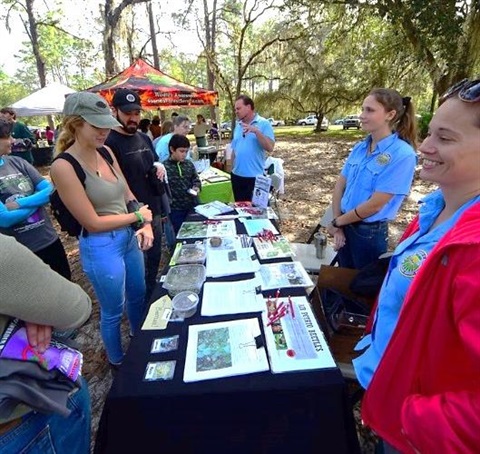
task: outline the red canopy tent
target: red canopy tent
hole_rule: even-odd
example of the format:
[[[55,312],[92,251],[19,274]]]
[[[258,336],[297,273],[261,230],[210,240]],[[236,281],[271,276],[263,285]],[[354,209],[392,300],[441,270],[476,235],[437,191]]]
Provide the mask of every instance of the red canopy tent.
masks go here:
[[[116,89],[123,88],[134,90],[139,94],[141,100],[141,104],[144,109],[157,109],[180,106],[189,107],[197,107],[207,105],[218,105],[218,92],[185,84],[156,69],[140,58],[135,63],[120,73],[114,76],[103,83],[87,89],[87,91],[95,92],[101,95],[111,104],[114,93]]]

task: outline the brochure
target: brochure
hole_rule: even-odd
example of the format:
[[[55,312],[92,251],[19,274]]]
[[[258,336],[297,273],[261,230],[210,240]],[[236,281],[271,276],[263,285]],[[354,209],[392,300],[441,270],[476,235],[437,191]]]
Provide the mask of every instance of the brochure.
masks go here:
[[[314,285],[309,276],[300,262],[281,262],[283,263],[264,264],[260,266],[259,275],[262,281],[262,290],[285,288],[292,287],[309,287]]]
[[[252,205],[260,207],[267,208],[269,199],[269,193],[271,185],[271,178],[263,175],[258,175],[255,180],[255,184],[252,199]]]
[[[269,370],[269,366],[258,319],[246,319],[189,326],[188,338],[184,374],[184,382],[191,382],[261,372]]]
[[[261,293],[261,281],[257,278],[253,279],[231,282],[206,282],[204,285],[201,312],[201,316],[215,316],[219,315],[258,312],[265,310],[265,306],[263,297]]]
[[[308,302],[305,297],[293,297],[291,298],[280,298],[275,301],[268,299],[264,300],[267,310],[262,315],[268,353],[272,372],[279,373],[293,371],[329,368],[334,368],[336,365],[325,339]],[[274,315],[279,313],[284,315],[279,318]],[[281,310],[286,307],[286,311]]]
[[[233,211],[233,208],[226,204],[222,202],[218,201],[214,201],[209,203],[198,205],[194,208],[197,213],[206,217],[210,219],[216,216]]]
[[[144,376],[144,381],[164,381],[173,379],[176,363],[176,361],[160,361],[158,362],[149,362],[147,365]]]
[[[284,237],[280,235],[271,240],[264,240],[258,237],[253,239],[256,251],[259,258],[263,260],[265,259],[282,258],[290,257],[295,255],[288,240]]]
[[[207,257],[208,255],[208,251],[213,250],[231,250],[243,248],[252,246],[252,239],[247,235],[241,235],[243,234],[229,237],[216,238],[212,238],[206,241],[207,251]]]
[[[265,208],[255,207],[239,207],[235,209],[239,217],[248,217],[252,219],[278,219],[278,217],[274,210],[270,207]]]
[[[244,225],[247,231],[247,234],[252,237],[261,234],[265,231],[269,231],[276,235],[280,234],[276,228],[269,219],[249,219],[241,218],[240,220]]]
[[[254,273],[260,270],[260,264],[253,248],[245,248],[230,250],[216,250],[212,248],[207,251],[206,271],[206,275],[213,278],[246,273]]]
[[[172,301],[168,295],[164,295],[150,305],[147,316],[142,326],[141,330],[162,330],[166,328],[169,321],[172,315]]]
[[[184,222],[181,227],[177,235],[178,240],[194,238],[206,238],[217,237],[236,236],[236,230],[235,223],[232,219],[228,221],[218,221],[210,222],[212,221],[196,222]]]

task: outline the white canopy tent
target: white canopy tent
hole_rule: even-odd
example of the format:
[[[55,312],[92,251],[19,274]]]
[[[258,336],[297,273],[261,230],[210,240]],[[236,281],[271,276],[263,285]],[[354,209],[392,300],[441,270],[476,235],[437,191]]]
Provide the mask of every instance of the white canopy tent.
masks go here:
[[[62,112],[65,99],[65,96],[76,91],[66,86],[55,82],[14,103],[11,107],[15,110],[18,117],[37,116],[42,116],[61,113]]]

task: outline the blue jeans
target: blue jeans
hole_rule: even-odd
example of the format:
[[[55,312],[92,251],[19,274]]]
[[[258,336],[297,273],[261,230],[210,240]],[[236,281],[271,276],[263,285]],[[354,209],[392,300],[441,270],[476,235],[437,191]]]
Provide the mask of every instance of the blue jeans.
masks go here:
[[[7,432],[0,436],[0,453],[5,454],[83,454],[88,454],[90,450],[90,431],[91,419],[90,400],[87,383],[82,378],[82,388],[69,397],[67,405],[72,411],[68,418],[57,414],[45,414],[33,411],[24,416],[21,423]]]
[[[167,248],[168,248],[170,253],[173,253],[176,243],[176,234],[173,227],[170,217],[168,214],[168,218],[164,224],[164,229],[165,237]]]
[[[109,361],[115,364],[121,363],[124,354],[122,348],[120,326],[125,305],[131,331],[134,334],[140,326],[145,307],[145,278],[144,257],[138,246],[137,240],[131,227],[125,227],[116,230],[98,233],[90,233],[85,237],[79,236],[80,253],[83,269],[92,284],[100,304],[100,330]]]
[[[152,224],[154,239],[152,247],[144,253],[145,265],[145,274],[146,290],[145,301],[148,305],[149,300],[156,284],[156,279],[158,272],[161,259],[162,241],[162,222],[160,216],[155,215]]]
[[[380,222],[370,223],[358,222],[360,223],[351,224],[344,226],[343,229],[346,239],[345,245],[338,252],[338,260],[341,267],[360,269],[372,262],[376,261],[380,255],[387,251],[388,243],[388,226],[387,222]]]
[[[170,214],[170,218],[175,234],[178,234],[178,230],[179,231],[182,224],[185,220],[190,210],[174,210],[172,209]]]

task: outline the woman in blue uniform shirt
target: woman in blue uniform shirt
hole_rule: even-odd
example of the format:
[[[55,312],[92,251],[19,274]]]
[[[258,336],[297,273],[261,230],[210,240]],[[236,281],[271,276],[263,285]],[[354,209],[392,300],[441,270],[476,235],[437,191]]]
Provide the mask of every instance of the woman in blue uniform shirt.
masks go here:
[[[414,108],[409,98],[402,98],[398,92],[391,89],[380,88],[372,90],[363,103],[360,118],[363,130],[369,133],[366,139],[355,145],[347,159],[335,186],[332,201],[334,219],[327,230],[334,238],[334,248],[338,251],[339,266],[359,269],[376,260],[378,256],[387,251],[388,237],[388,221],[394,219],[404,198],[410,191],[416,163],[416,128]]]

